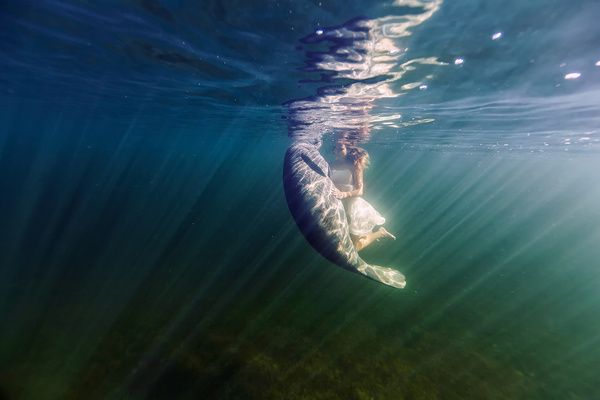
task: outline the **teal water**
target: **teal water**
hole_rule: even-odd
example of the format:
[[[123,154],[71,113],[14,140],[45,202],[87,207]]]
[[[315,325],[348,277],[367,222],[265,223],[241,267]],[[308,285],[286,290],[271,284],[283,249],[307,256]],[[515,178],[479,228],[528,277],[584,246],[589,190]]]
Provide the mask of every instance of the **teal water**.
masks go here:
[[[594,2],[403,2],[372,5],[367,2],[246,3],[153,1],[95,4],[74,1],[10,2],[0,6],[1,96],[0,105],[0,399],[598,399],[600,308],[600,187],[598,113],[600,74]],[[390,288],[341,269],[323,259],[303,238],[288,211],[282,187],[283,154],[294,135],[323,136],[322,152],[329,158],[335,132],[356,133],[373,160],[365,175],[366,196],[385,216],[398,241],[377,243],[363,252],[364,259],[400,269],[408,278],[405,290]],[[424,16],[432,4],[438,7],[405,35],[390,39],[397,49],[390,58],[361,65],[364,58],[344,59],[347,50],[369,56],[370,50],[343,32],[360,33],[366,20],[373,37],[383,19],[386,33],[409,15]],[[343,40],[321,40],[330,32]]]

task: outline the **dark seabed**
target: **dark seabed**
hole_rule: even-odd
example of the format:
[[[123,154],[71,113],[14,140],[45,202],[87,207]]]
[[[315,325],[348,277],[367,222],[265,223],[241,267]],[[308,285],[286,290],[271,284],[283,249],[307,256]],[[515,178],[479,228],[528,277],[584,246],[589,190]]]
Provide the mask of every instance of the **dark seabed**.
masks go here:
[[[440,0],[356,1],[114,1],[38,0],[0,3],[0,365],[0,400],[69,399],[600,399],[600,106],[600,4],[596,1],[444,1]],[[289,213],[282,187],[283,156],[291,140],[322,139],[322,153],[331,160],[335,134],[346,133],[371,152],[364,196],[387,217],[387,226],[399,239],[377,243],[363,252],[365,260],[403,271],[409,284],[400,291],[331,265],[306,242]]]

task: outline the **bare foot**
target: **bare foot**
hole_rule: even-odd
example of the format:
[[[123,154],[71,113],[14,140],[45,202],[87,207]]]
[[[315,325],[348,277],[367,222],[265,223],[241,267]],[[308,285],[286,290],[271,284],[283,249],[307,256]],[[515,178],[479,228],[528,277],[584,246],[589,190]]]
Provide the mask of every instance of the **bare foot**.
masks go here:
[[[393,240],[396,240],[396,237],[388,231],[383,227],[382,226],[379,230],[381,233],[383,237],[387,237]]]

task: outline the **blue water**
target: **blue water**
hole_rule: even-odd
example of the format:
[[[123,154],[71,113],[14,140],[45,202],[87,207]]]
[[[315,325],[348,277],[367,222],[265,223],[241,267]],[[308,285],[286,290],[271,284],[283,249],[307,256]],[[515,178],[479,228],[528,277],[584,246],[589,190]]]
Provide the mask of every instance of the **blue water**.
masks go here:
[[[202,2],[145,0],[121,2],[49,1],[4,1],[0,9],[0,399],[591,399],[600,398],[596,375],[600,365],[600,271],[600,123],[600,28],[596,22],[600,7],[596,1],[423,1]],[[365,197],[386,216],[387,226],[399,239],[375,244],[361,254],[368,261],[402,270],[409,284],[400,291],[343,270],[325,260],[303,239],[288,210],[282,187],[283,155],[292,140],[320,140],[322,153],[330,160],[335,136],[344,135],[369,150],[372,163],[365,176]]]

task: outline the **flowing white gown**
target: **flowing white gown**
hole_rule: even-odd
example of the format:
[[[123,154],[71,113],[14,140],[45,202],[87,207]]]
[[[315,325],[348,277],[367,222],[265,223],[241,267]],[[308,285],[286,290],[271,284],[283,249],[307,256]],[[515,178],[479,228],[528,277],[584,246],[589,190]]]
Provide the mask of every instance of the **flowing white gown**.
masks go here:
[[[362,236],[371,233],[374,227],[385,223],[385,218],[369,203],[361,197],[355,196],[343,200],[344,207],[347,215],[350,233],[357,236]],[[331,170],[331,178],[339,191],[349,191],[354,190],[354,181],[351,166],[339,165],[341,166],[333,166]]]

